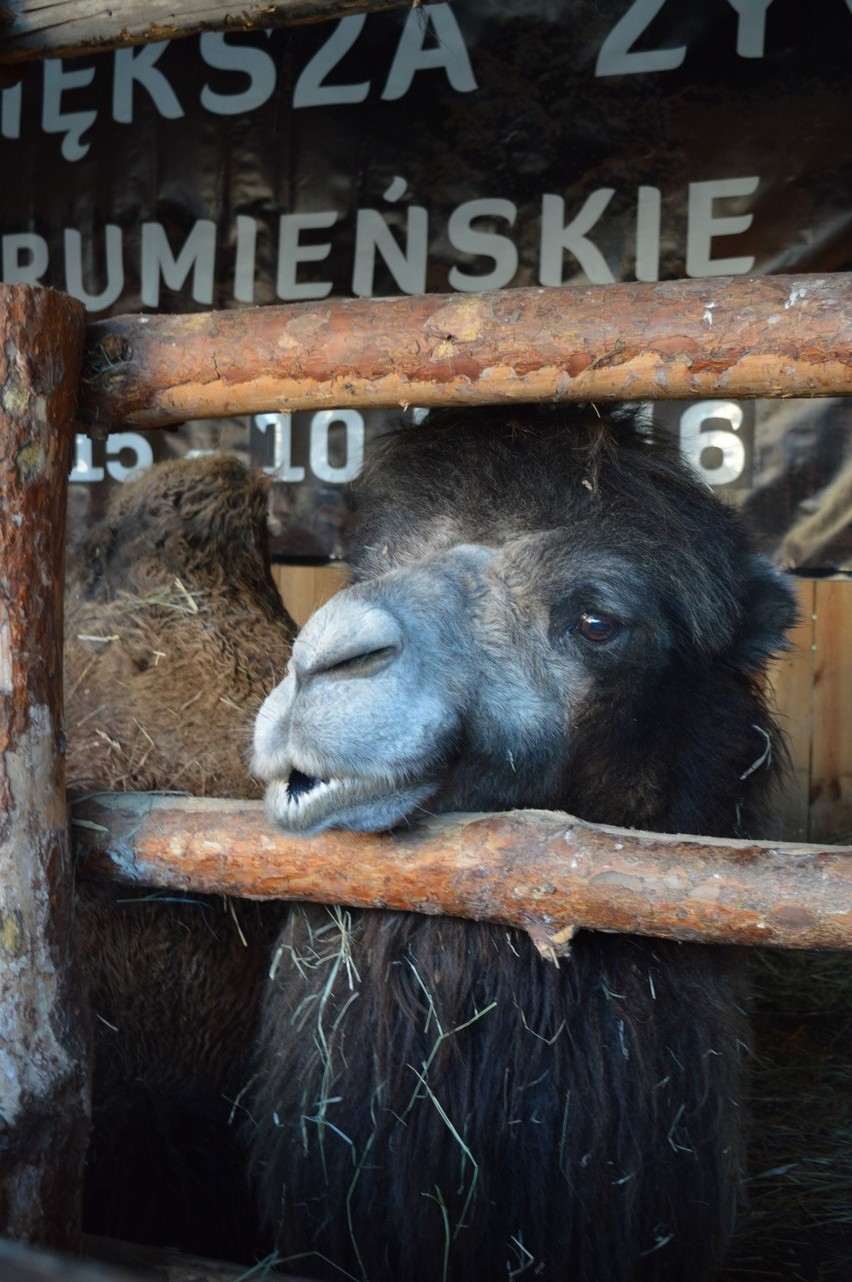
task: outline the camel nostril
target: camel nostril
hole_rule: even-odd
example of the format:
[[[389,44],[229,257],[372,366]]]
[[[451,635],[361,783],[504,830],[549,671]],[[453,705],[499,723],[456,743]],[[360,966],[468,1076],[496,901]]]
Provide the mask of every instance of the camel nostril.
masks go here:
[[[362,653],[351,655],[328,667],[325,673],[358,676],[370,675],[384,666],[394,658],[400,649],[397,645],[386,645]]]
[[[373,676],[392,663],[404,647],[404,637],[401,625],[389,610],[364,600],[356,587],[340,593],[318,611],[305,625],[293,648],[291,668],[296,684],[303,685],[315,678],[350,679]]]
[[[301,797],[311,792],[322,783],[327,782],[318,778],[309,776],[294,768],[290,774],[287,785],[287,794],[291,800],[296,801]]]

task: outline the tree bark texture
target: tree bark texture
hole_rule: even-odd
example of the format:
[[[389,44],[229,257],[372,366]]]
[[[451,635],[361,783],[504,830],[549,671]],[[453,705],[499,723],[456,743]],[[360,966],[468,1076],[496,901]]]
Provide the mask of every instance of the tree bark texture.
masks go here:
[[[199,0],[122,0],[107,7],[91,0],[54,0],[48,5],[42,0],[5,0],[0,6],[0,64],[20,63],[42,57],[64,57],[195,34],[202,31],[243,31],[337,18],[353,13],[409,6],[411,0],[273,0],[269,3],[249,3],[236,6]]]
[[[553,958],[568,951],[574,927],[655,935],[672,939],[803,948],[852,948],[852,847],[826,848],[654,834],[585,823],[568,815],[539,811],[440,816],[423,820],[415,829],[375,835],[332,832],[310,839],[276,834],[267,822],[260,802],[184,798],[160,794],[97,794],[74,807],[74,838],[83,871],[161,887],[264,899],[275,898],[408,910],[486,920],[527,929],[543,955]]]
[[[0,288],[0,641],[0,1086],[0,1232],[10,1237],[68,1249],[79,1242],[79,1199],[88,1128],[88,1038],[72,944],[72,887],[61,736],[61,676],[65,506],[74,434],[74,416],[85,329],[85,308],[65,295],[26,286],[4,286]]]
[[[777,276],[503,290],[488,293],[340,300],[184,315],[128,316],[97,321],[90,327],[81,405],[84,421],[103,430],[157,427],[191,419],[280,410],[571,400],[852,395],[852,274],[830,276]]]

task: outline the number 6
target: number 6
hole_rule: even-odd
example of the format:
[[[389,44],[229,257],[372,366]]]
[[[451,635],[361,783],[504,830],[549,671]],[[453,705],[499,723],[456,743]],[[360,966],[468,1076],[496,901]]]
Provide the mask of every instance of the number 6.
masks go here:
[[[679,435],[681,449],[706,483],[714,485],[726,484],[736,480],[742,475],[745,464],[745,448],[742,441],[736,434],[743,421],[743,410],[733,401],[711,400],[696,403],[688,407],[681,416]],[[721,461],[709,467],[703,460],[705,452],[709,449],[715,449],[721,452]],[[702,428],[705,421],[723,419],[730,423],[731,430],[716,428]]]

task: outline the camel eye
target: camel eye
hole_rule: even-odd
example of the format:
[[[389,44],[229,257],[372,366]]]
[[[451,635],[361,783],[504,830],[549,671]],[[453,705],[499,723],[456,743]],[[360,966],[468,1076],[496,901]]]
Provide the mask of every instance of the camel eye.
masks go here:
[[[576,625],[576,630],[585,640],[595,643],[610,642],[621,630],[621,623],[611,615],[596,611],[587,611],[581,615]]]

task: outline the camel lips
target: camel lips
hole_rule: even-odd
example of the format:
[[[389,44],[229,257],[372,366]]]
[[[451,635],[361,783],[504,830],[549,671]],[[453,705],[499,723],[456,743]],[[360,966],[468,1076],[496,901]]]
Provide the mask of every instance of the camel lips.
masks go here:
[[[298,802],[301,797],[308,794],[321,784],[328,784],[329,781],[309,776],[295,768],[291,772],[287,784],[287,797],[294,802]]]

